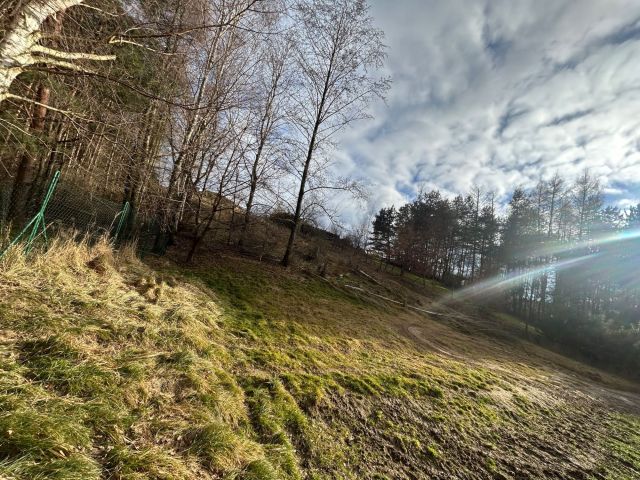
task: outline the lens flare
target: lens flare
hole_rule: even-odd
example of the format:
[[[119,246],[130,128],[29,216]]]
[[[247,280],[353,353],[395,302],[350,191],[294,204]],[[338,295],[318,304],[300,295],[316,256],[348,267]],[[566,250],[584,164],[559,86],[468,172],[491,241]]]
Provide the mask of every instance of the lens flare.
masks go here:
[[[528,278],[534,277],[545,273],[556,274],[561,271],[595,259],[602,255],[601,251],[605,247],[640,238],[640,229],[636,229],[602,236],[579,242],[564,243],[558,242],[553,242],[536,249],[529,257],[534,264],[537,259],[553,259],[543,265],[499,274],[459,290],[453,294],[451,298],[462,300],[483,296],[489,297],[493,294],[502,292],[519,284]],[[586,252],[581,255],[566,259],[560,257],[579,252]]]

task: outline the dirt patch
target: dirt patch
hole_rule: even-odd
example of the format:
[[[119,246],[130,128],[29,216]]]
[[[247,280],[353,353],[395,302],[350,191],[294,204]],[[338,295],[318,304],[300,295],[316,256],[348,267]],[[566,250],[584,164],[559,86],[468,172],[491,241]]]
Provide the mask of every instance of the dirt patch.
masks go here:
[[[560,396],[572,398],[586,396],[620,411],[640,414],[640,386],[636,384],[586,365],[501,330],[477,312],[469,312],[469,305],[460,305],[460,309],[455,309],[455,304],[448,302],[446,306],[429,296],[420,296],[416,287],[412,291],[418,302],[426,308],[442,312],[446,315],[432,316],[397,308],[399,313],[394,322],[394,326],[401,335],[416,343],[418,347],[444,357],[487,368],[522,385],[528,386],[530,396]],[[378,281],[383,281],[379,276]]]
[[[603,408],[588,402],[578,406],[572,405],[571,416],[566,415],[564,407],[558,402],[555,410],[541,416],[522,412],[516,403],[511,402],[511,396],[498,396],[499,407],[508,414],[493,423],[477,423],[454,412],[447,400],[439,402],[412,399],[372,398],[345,396],[333,398],[330,406],[319,410],[316,420],[329,423],[332,428],[349,432],[345,440],[359,455],[348,460],[356,478],[433,479],[540,478],[599,478],[599,465],[606,461],[607,448],[600,440],[603,433],[600,425],[591,421],[594,415],[604,415]]]

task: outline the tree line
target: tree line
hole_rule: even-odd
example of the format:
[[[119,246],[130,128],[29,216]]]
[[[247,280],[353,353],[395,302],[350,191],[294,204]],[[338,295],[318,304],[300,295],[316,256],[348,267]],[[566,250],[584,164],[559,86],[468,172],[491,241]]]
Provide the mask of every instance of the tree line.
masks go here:
[[[574,347],[585,355],[597,361],[614,363],[636,373],[640,363],[640,278],[637,273],[640,257],[640,204],[624,210],[604,203],[603,189],[597,178],[585,171],[572,182],[557,174],[547,180],[541,180],[531,189],[517,188],[513,191],[505,213],[499,214],[495,194],[476,188],[469,194],[448,198],[436,190],[418,195],[415,200],[400,207],[384,207],[374,217],[368,249],[381,259],[382,269],[391,264],[417,275],[438,280],[456,288],[463,287],[462,294],[474,299],[492,299],[525,321],[528,335],[531,324],[554,340]]]
[[[333,215],[327,195],[339,189],[361,196],[360,184],[333,174],[331,150],[336,133],[353,122],[367,117],[366,108],[371,99],[384,96],[390,81],[376,73],[386,57],[382,31],[375,26],[365,0],[146,0],[135,1],[47,0],[9,0],[0,6],[0,187],[9,199],[1,220],[21,225],[53,172],[61,169],[63,178],[77,190],[132,205],[129,227],[133,234],[139,223],[152,220],[157,227],[157,248],[180,233],[189,241],[187,259],[191,260],[200,245],[226,218],[240,245],[247,243],[247,232],[256,216],[282,212],[290,215],[290,232],[282,263],[289,264],[301,223],[322,215]]]

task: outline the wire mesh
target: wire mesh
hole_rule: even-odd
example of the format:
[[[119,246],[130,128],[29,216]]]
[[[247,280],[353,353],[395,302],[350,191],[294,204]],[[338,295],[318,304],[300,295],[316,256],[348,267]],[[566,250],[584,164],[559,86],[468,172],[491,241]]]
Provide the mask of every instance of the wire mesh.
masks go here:
[[[71,229],[79,233],[94,236],[109,235],[115,233],[119,215],[123,208],[123,204],[104,199],[81,190],[75,185],[61,182],[53,196],[49,205],[46,216],[49,227],[54,231],[61,228]]]
[[[9,182],[0,183],[0,251],[4,250],[11,242],[22,239],[17,238],[36,216],[42,215],[40,226],[42,230],[37,236],[45,238],[50,237],[64,230],[95,239],[105,235],[114,236],[117,230],[121,236],[126,219],[122,216],[128,214],[128,203],[125,209],[122,203],[105,198],[88,191],[78,184],[62,180],[56,185],[51,184],[53,178],[46,183],[46,188],[39,189],[30,185],[27,194],[16,195],[13,185]],[[46,194],[50,192],[50,198],[45,202]],[[43,202],[46,203],[46,209],[42,210]]]

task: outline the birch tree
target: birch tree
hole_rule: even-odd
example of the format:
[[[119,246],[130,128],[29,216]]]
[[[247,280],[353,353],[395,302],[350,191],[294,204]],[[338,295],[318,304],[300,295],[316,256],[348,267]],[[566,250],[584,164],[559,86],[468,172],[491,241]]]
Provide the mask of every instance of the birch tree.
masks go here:
[[[67,9],[82,4],[84,0],[33,0],[24,2],[16,2],[16,8],[0,42],[0,102],[11,99],[31,101],[26,98],[10,93],[10,88],[17,77],[32,67],[39,65],[52,66],[74,71],[87,72],[92,71],[86,62],[99,61],[110,61],[116,59],[114,54],[103,55],[85,52],[69,52],[48,47],[42,44],[42,27],[46,19],[51,16],[62,13]]]
[[[246,57],[243,52],[247,43],[245,36],[250,28],[243,29],[239,28],[241,22],[254,13],[250,7],[259,2],[255,0],[212,1],[203,4],[202,14],[205,19],[204,25],[212,25],[211,27],[196,31],[195,40],[188,48],[186,53],[188,57],[185,63],[187,86],[186,102],[192,107],[188,110],[174,109],[174,125],[172,129],[170,168],[167,192],[169,204],[166,221],[170,230],[174,232],[178,230],[179,223],[189,195],[193,190],[190,186],[190,177],[197,166],[198,154],[208,135],[219,127],[219,114],[237,106],[239,91],[250,70],[252,66],[244,64]]]
[[[322,156],[320,151],[336,133],[354,121],[367,117],[366,107],[373,98],[383,96],[389,84],[388,80],[377,75],[375,70],[382,66],[385,56],[382,31],[375,27],[366,0],[301,0],[294,3],[292,15],[295,23],[294,53],[297,69],[296,101],[292,124],[300,136],[299,144],[301,159],[295,170],[299,179],[291,228],[282,264],[289,265],[297,233],[300,227],[310,174],[314,173],[313,163]],[[321,161],[316,173],[326,170],[327,163]],[[315,191],[322,189],[321,185],[315,185]]]
[[[289,37],[270,39],[264,42],[264,46],[259,54],[262,58],[262,65],[259,70],[256,95],[251,107],[253,146],[253,154],[245,165],[248,175],[248,193],[239,244],[243,246],[247,233],[259,186],[264,181],[266,176],[275,171],[275,164],[280,156],[278,149],[282,148],[286,141],[281,130],[285,129],[287,99],[291,82],[288,58],[291,51],[291,43]]]

